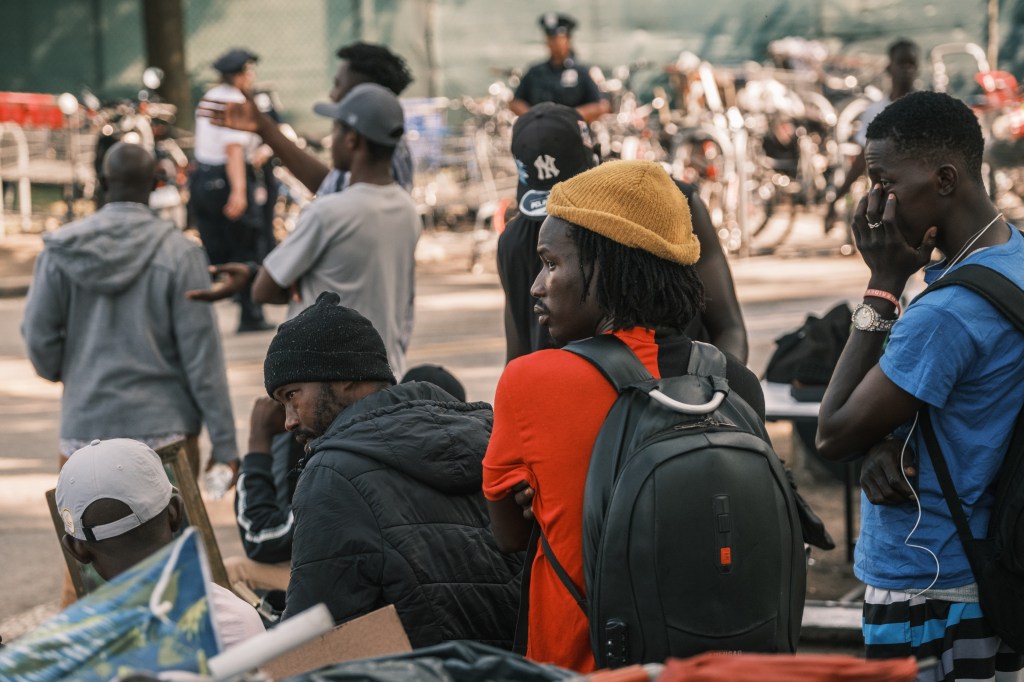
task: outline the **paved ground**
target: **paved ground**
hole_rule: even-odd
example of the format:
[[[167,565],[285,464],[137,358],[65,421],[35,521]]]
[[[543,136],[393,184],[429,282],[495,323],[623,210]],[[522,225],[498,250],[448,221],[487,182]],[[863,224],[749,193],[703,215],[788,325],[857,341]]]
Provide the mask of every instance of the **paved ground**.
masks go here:
[[[60,388],[36,377],[25,357],[19,329],[32,260],[40,245],[38,236],[10,236],[0,240],[0,295],[0,351],[0,573],[4,578],[0,598],[0,635],[9,640],[54,612],[60,584],[60,554],[42,493],[54,485]],[[470,399],[490,401],[503,364],[502,293],[490,262],[478,273],[469,272],[470,235],[443,233],[423,237],[420,258],[415,332],[410,353],[410,366],[426,361],[447,366],[464,382]],[[808,312],[822,313],[838,301],[858,298],[868,278],[860,258],[838,256],[838,236],[826,240],[820,236],[820,217],[800,215],[781,255],[732,260],[732,267],[751,342],[750,368],[761,373],[778,335],[799,325]],[[242,449],[248,435],[248,412],[254,399],[262,393],[262,359],[272,333],[234,335],[237,311],[227,303],[217,307],[225,342],[232,402]],[[795,448],[788,424],[772,424],[771,434],[779,452],[798,470],[801,489],[825,518],[838,541],[842,534],[841,487]],[[855,584],[839,550],[814,554],[808,598],[838,598]],[[225,556],[239,554],[241,549],[228,501],[211,501],[207,503]],[[764,232],[762,244],[770,244],[786,228],[782,221]],[[280,321],[282,310],[269,307],[271,320]]]

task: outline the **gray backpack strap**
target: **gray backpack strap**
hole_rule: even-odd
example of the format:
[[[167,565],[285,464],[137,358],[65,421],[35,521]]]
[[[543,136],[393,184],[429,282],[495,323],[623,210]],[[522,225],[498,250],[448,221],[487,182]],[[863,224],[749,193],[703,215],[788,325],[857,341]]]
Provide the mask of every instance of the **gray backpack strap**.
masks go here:
[[[716,347],[708,343],[693,341],[687,371],[688,375],[710,377],[715,390],[723,390],[728,393],[727,370],[727,363],[726,356]]]

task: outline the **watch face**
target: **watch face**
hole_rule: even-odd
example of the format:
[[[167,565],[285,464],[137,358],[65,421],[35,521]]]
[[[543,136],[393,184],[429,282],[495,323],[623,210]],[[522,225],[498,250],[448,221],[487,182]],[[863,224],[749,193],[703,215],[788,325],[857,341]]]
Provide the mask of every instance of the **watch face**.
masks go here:
[[[856,309],[853,319],[855,326],[859,329],[864,329],[872,325],[875,319],[874,310],[868,306],[862,305]]]

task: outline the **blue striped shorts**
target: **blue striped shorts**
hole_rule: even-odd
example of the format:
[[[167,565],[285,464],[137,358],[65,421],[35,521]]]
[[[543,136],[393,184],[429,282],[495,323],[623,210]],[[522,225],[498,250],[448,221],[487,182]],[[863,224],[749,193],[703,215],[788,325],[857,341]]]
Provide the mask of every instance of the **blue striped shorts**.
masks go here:
[[[928,659],[934,659],[935,665],[922,669],[918,678],[919,682],[951,682],[958,680],[1005,682],[1024,682],[1024,657],[1010,650],[992,630],[983,617],[976,595],[976,587],[972,585],[954,590],[933,590],[916,597],[915,592],[895,591],[866,586],[863,616],[863,630],[868,660],[913,656],[923,663]]]

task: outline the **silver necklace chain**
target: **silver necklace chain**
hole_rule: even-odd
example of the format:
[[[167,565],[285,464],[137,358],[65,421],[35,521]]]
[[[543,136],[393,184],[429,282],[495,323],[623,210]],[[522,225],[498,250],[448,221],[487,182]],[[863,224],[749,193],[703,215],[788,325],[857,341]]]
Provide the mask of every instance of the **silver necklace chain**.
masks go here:
[[[986,225],[973,235],[969,240],[952,259],[937,279],[944,277],[949,271],[953,267],[968,255],[968,251],[985,233],[990,227],[996,223],[1004,214],[1000,212]]]

